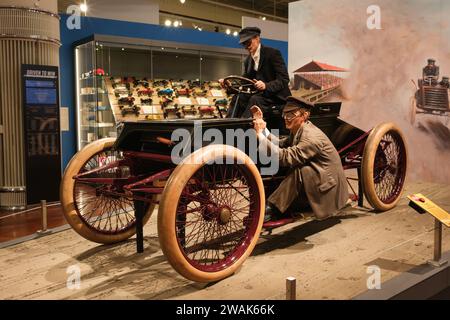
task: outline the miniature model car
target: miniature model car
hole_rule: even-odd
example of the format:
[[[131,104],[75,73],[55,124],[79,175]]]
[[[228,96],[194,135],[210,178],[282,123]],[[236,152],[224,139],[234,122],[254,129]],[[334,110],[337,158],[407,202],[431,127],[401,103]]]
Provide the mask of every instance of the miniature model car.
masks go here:
[[[105,76],[105,72],[104,69],[100,68],[98,68],[95,70],[95,74],[99,76]]]
[[[168,86],[169,82],[168,80],[156,80],[158,81],[154,81],[153,84],[154,87],[164,87],[164,88]]]
[[[163,109],[167,107],[168,106],[173,103],[173,99],[171,98],[169,98],[165,96],[160,99],[160,105],[161,105]]]
[[[198,111],[200,111],[200,113],[213,113],[217,110],[216,107],[208,106],[200,106],[199,108],[198,106]]]
[[[229,103],[227,98],[222,98],[224,99],[214,99],[213,101],[216,106],[228,106],[228,102]]]
[[[192,91],[192,93],[194,97],[203,96],[203,97],[207,95],[208,91],[209,90],[205,90],[200,88],[194,88]]]
[[[97,140],[77,153],[66,168],[61,184],[61,203],[66,219],[75,231],[85,238],[100,243],[113,243],[126,240],[135,234],[139,250],[143,250],[143,226],[149,219],[158,203],[158,236],[162,251],[173,268],[187,279],[199,282],[211,282],[226,278],[238,270],[254,249],[263,228],[271,229],[297,221],[295,217],[287,216],[281,220],[264,222],[266,191],[277,187],[287,174],[283,169],[262,179],[260,172],[263,163],[254,163],[247,150],[238,149],[233,138],[229,145],[213,143],[209,140],[202,141],[201,148],[186,157],[174,158],[176,143],[171,141],[172,133],[178,129],[195,133],[199,121],[201,121],[202,134],[210,129],[224,133],[228,130],[253,130],[253,119],[226,118],[197,120],[179,119],[152,121],[124,121],[120,127],[117,139],[112,138]],[[315,103],[311,110],[310,121],[320,128],[330,139],[338,151],[344,169],[358,171],[358,192],[354,195],[361,207],[365,198],[375,210],[385,211],[394,207],[401,198],[407,170],[407,153],[403,134],[394,123],[383,123],[366,132],[345,122],[338,118],[341,106],[341,102]],[[241,82],[236,88],[241,88],[252,80],[233,76],[234,83]],[[194,133],[186,142],[194,145],[197,137]],[[110,162],[98,161],[106,156]],[[224,159],[235,160],[226,163]]]
[[[186,86],[186,84],[181,80],[179,81],[171,81],[172,87],[175,88],[185,88]]]
[[[142,98],[140,99],[141,103],[142,104],[147,105],[151,105],[153,101],[153,99],[151,98],[144,99]]]
[[[169,118],[170,115],[174,115],[178,118],[181,118],[181,113],[179,110],[178,104],[174,104],[176,105],[164,107],[163,110],[164,118]]]
[[[140,111],[140,107],[136,105],[131,105],[133,106],[119,106],[119,107],[121,111],[122,116],[125,116],[127,114],[136,114],[134,115],[139,116]]]
[[[175,92],[176,97],[183,96],[189,97],[190,95],[190,89],[186,88],[178,88],[180,89],[176,89]]]
[[[195,116],[197,113],[197,111],[194,105],[190,105],[192,106],[182,106],[182,110],[185,116],[188,115]]]
[[[187,82],[191,89],[198,88],[204,89],[204,85],[205,83],[204,81],[196,80],[188,80]]]
[[[219,82],[215,81],[210,81],[208,84],[210,89],[222,89],[222,88]]]
[[[137,89],[137,92],[138,96],[146,95],[147,96],[151,96],[153,93],[154,92],[153,89],[149,88],[144,88],[142,89]]]
[[[118,103],[120,104],[124,104],[131,105],[134,103],[135,99],[130,93],[127,97],[123,97],[118,99]]]
[[[174,90],[170,88],[167,88],[163,89],[157,89],[157,92],[158,96],[172,96],[174,92]]]
[[[208,115],[216,117],[217,116],[213,113],[218,109],[214,106],[200,106],[198,109],[202,117],[207,114]]]

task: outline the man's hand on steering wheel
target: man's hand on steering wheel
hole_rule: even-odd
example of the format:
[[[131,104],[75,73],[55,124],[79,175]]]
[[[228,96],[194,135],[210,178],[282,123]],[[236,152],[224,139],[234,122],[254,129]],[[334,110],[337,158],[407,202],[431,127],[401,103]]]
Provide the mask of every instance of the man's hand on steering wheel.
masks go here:
[[[254,85],[255,86],[257,90],[262,91],[264,91],[266,89],[266,85],[263,81],[254,79],[255,82]]]
[[[257,89],[255,85],[255,81],[250,79],[239,76],[232,75],[227,77],[223,79],[223,85],[224,87],[227,91],[229,93],[247,94],[252,95],[258,93],[259,89]],[[222,79],[219,79],[219,83],[220,81]]]

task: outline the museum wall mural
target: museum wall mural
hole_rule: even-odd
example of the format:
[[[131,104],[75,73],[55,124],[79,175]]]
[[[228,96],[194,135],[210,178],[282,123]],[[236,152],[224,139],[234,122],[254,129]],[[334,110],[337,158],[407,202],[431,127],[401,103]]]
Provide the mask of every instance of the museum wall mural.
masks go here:
[[[450,0],[404,0],[400,1],[380,0],[304,0],[291,3],[289,7],[289,69],[293,94],[315,101],[342,101],[341,118],[367,131],[381,122],[395,121],[405,134],[409,150],[409,159],[408,181],[431,181],[445,183],[450,182],[450,120],[448,79],[450,72]]]

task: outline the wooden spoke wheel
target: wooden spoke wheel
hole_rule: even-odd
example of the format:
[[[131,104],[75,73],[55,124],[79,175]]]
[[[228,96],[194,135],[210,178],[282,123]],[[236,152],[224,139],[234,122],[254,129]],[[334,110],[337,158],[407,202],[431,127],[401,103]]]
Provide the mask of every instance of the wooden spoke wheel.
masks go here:
[[[165,255],[175,270],[188,279],[200,282],[210,282],[222,279],[234,273],[237,269],[251,253],[259,237],[264,219],[265,198],[262,179],[255,165],[247,155],[234,147],[223,145],[210,145],[195,152],[185,159],[177,167],[168,180],[161,199],[158,216],[158,231],[161,247]],[[234,164],[226,164],[225,158],[234,160]]]
[[[403,189],[406,176],[407,164],[407,149],[404,137],[399,128],[393,123],[382,123],[374,128],[369,135],[364,148],[362,166],[362,180],[364,193],[367,199],[373,208],[378,211],[385,211],[394,207],[399,200]]]
[[[83,237],[89,240],[100,243],[107,244],[123,241],[135,234],[135,225],[134,204],[132,199],[114,194],[118,187],[113,184],[105,184],[88,182],[72,179],[76,175],[107,165],[112,162],[122,159],[122,153],[112,149],[115,138],[105,138],[91,143],[79,151],[71,160],[66,169],[61,183],[60,196],[64,214],[66,219],[73,229]],[[100,170],[85,176],[91,178],[117,178],[124,174],[119,166],[110,169]],[[143,219],[143,225],[147,222],[153,212],[154,204],[149,204]]]

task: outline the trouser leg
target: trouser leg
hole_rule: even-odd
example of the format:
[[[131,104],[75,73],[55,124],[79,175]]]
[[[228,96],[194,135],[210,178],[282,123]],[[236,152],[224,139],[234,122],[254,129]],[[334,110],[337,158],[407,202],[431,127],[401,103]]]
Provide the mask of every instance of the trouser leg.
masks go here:
[[[299,195],[304,194],[304,192],[302,192],[303,186],[301,175],[300,168],[297,168],[290,172],[284,179],[275,191],[269,196],[268,201],[271,204],[275,206],[283,213],[298,199]]]

